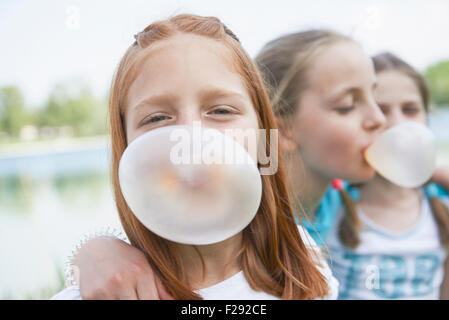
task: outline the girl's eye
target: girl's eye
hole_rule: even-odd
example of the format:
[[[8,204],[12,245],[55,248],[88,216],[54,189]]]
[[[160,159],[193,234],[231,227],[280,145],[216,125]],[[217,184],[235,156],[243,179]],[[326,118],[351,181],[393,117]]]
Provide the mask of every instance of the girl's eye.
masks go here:
[[[213,111],[212,112],[212,113],[217,114],[228,114],[230,113],[229,110],[223,109],[217,109]]]
[[[336,108],[337,112],[341,114],[346,114],[350,112],[354,109],[354,106],[352,105],[350,106],[340,107]]]
[[[403,108],[403,113],[409,115],[413,115],[417,113],[418,113],[419,110],[417,108],[413,107],[407,107]]]
[[[236,112],[235,110],[229,107],[218,107],[220,108],[216,108],[209,112],[209,114],[220,115],[228,115],[235,114]]]
[[[154,123],[162,121],[168,119],[170,119],[170,117],[165,115],[153,115],[144,119],[142,122],[143,125],[151,123]]]

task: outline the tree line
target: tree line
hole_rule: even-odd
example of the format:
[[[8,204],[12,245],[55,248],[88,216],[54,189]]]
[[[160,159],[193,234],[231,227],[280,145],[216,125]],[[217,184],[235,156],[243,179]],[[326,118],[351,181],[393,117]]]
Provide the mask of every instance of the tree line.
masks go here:
[[[60,135],[76,136],[74,137],[106,134],[108,129],[107,120],[107,99],[97,99],[86,84],[78,85],[68,83],[57,85],[51,92],[45,103],[37,108],[30,108],[26,106],[23,94],[17,86],[6,86],[0,87],[0,140],[18,141],[24,138],[33,139],[51,138]],[[449,106],[449,59],[429,66],[424,73],[431,93],[431,103],[435,106]]]
[[[28,136],[32,136],[29,140],[48,138],[53,138],[62,135],[72,136],[76,137],[98,135],[106,134],[108,129],[107,120],[107,103],[106,99],[100,99],[94,96],[91,90],[87,85],[58,84],[51,92],[48,98],[42,106],[31,108],[26,106],[24,96],[20,89],[16,86],[6,86],[0,87],[0,140],[16,141]]]

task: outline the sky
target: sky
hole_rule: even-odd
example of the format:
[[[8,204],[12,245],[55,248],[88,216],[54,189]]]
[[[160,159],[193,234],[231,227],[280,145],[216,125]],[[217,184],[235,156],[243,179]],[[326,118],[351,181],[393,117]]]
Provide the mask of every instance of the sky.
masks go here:
[[[449,59],[449,0],[389,0],[316,0],[312,1],[284,0],[229,0],[223,1],[207,0],[132,0],[122,1],[90,0],[42,0],[38,1],[12,0],[0,0],[0,86],[16,85],[24,92],[26,105],[32,108],[43,104],[56,83],[83,82],[91,86],[97,97],[105,97],[114,71],[121,57],[134,40],[133,36],[152,22],[178,13],[190,13],[219,17],[239,38],[245,48],[253,58],[265,43],[283,34],[315,28],[332,28],[356,39],[370,55],[388,50],[398,55],[423,72],[427,67],[441,60]]]

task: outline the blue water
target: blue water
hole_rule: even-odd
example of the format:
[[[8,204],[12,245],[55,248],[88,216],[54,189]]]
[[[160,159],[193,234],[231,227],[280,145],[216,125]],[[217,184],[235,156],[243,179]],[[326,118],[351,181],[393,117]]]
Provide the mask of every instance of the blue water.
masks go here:
[[[435,135],[437,142],[445,142],[449,141],[449,106],[444,108],[440,108],[436,110],[432,110],[429,116],[429,126]]]
[[[73,151],[32,154],[23,156],[15,155],[0,156],[0,177],[9,177],[19,175],[23,175],[30,176],[34,178],[40,178],[49,176],[74,175],[89,172],[103,172],[107,170],[110,160],[110,154],[109,149],[105,146],[98,147]]]
[[[39,153],[23,155],[4,155],[0,157],[0,299],[46,299],[62,288],[57,275],[57,268],[63,268],[63,263],[66,257],[76,245],[82,235],[104,226],[120,227],[109,179],[110,152],[106,144],[79,150],[55,152],[47,152],[43,150]]]

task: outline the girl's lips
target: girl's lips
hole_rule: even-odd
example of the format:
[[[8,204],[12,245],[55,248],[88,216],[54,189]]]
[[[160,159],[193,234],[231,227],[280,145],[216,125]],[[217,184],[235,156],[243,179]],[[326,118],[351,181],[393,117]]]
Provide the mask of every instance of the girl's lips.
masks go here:
[[[362,152],[365,157],[367,151],[369,148],[374,142],[370,142],[370,143],[366,145],[366,146],[362,148]]]
[[[368,147],[364,147],[362,150],[363,157],[366,159],[366,153],[368,149]]]
[[[369,148],[373,143],[369,143],[369,144],[362,148],[362,154],[364,162],[366,162],[368,165],[367,158],[367,151]]]

